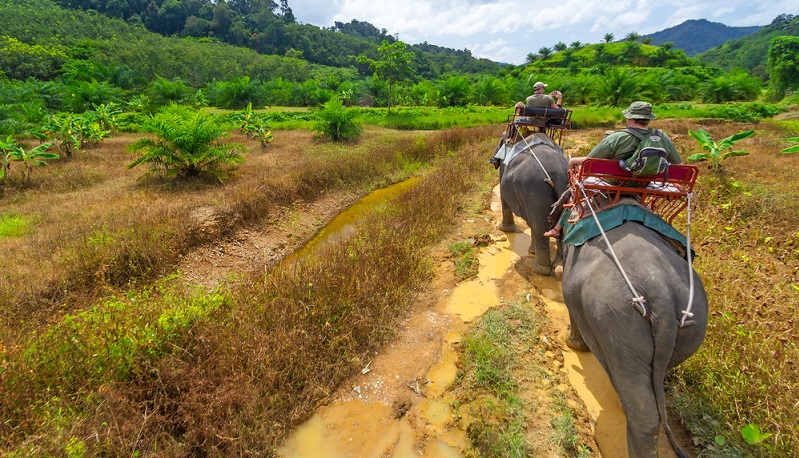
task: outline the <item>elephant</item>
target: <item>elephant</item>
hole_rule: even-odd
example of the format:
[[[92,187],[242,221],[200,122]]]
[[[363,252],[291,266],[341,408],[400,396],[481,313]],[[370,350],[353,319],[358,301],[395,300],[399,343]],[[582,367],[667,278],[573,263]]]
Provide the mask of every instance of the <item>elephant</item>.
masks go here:
[[[662,424],[672,446],[680,457],[686,456],[676,442],[666,420],[664,380],[667,371],[690,357],[700,346],[704,339],[708,318],[708,300],[700,278],[687,261],[661,233],[639,222],[628,220],[606,231],[607,243],[603,237],[591,238],[579,245],[565,244],[565,260],[562,281],[563,297],[570,316],[570,333],[565,343],[575,350],[590,350],[603,367],[618,395],[627,419],[627,437],[628,451],[631,458],[657,456],[659,431]],[[633,289],[644,301],[645,311],[633,303]],[[692,291],[689,320],[681,327],[683,310],[687,309]],[[625,272],[633,288],[628,286],[621,269]],[[614,253],[620,264],[621,270],[612,257]]]
[[[504,160],[500,166],[500,194],[502,209],[502,220],[499,229],[506,232],[516,232],[514,214],[522,218],[531,229],[531,243],[529,251],[533,256],[532,269],[535,273],[543,275],[552,275],[554,266],[563,262],[558,254],[554,263],[551,261],[549,239],[543,235],[551,226],[548,220],[552,205],[568,187],[568,162],[561,148],[544,133],[536,133],[526,138],[518,140],[509,153],[503,156]],[[501,150],[504,142],[500,141]]]

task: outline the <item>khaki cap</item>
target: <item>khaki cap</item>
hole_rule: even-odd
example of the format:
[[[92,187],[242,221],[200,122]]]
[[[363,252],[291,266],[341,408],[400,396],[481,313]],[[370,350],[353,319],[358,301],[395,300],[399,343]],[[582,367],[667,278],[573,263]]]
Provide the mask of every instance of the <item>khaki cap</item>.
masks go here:
[[[656,119],[656,115],[652,111],[652,106],[650,103],[642,101],[634,101],[628,109],[622,111],[624,116],[629,119]]]
[[[533,86],[534,89],[545,87],[546,87],[549,85],[542,82],[535,82]]]

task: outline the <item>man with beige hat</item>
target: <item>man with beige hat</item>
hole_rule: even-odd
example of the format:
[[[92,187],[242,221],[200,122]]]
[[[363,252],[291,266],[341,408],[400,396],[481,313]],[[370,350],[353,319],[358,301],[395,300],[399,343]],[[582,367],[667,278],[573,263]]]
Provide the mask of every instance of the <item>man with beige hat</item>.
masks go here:
[[[526,99],[526,105],[531,107],[552,108],[561,108],[562,104],[562,93],[559,91],[553,91],[548,95],[544,93],[545,89],[548,85],[542,82],[536,82],[533,87],[535,92]]]
[[[631,157],[636,150],[642,138],[654,135],[659,135],[667,154],[666,160],[672,164],[681,164],[681,158],[674,144],[664,132],[649,127],[650,120],[656,119],[650,103],[642,101],[635,101],[626,109],[621,112],[626,119],[626,128],[609,134],[589,153],[587,157],[595,158],[625,160]],[[573,158],[574,161],[583,158]]]

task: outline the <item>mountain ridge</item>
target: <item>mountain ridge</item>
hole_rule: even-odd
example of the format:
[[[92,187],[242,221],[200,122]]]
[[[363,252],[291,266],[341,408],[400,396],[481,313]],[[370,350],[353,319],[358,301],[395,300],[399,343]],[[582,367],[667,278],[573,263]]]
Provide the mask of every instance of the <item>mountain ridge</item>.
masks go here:
[[[716,22],[712,22],[706,19],[690,19],[678,25],[650,34],[642,36],[645,38],[652,38],[652,44],[658,45],[668,42],[672,42],[675,48],[681,49],[689,56],[694,56],[708,50],[722,45],[728,41],[743,38],[754,34],[764,27],[762,26],[734,27]]]

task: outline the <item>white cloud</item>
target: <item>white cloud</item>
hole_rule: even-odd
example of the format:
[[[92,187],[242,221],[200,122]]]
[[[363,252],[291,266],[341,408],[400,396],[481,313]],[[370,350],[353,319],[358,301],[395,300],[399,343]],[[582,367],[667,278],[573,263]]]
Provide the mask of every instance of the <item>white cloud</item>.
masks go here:
[[[625,0],[600,2],[593,0],[567,0],[543,3],[520,0],[405,0],[401,2],[380,0],[289,0],[289,5],[299,21],[326,27],[333,25],[334,21],[348,22],[354,19],[368,22],[397,36],[409,45],[423,42],[456,49],[470,49],[475,56],[497,61],[522,64],[527,54],[545,46],[550,47],[559,42],[597,43],[601,41],[606,33],[612,33],[618,41],[631,32],[647,34],[678,25],[689,19],[704,19],[732,26],[767,25],[778,15],[796,10],[795,0],[725,0],[722,5],[716,0],[699,2],[688,0]]]

